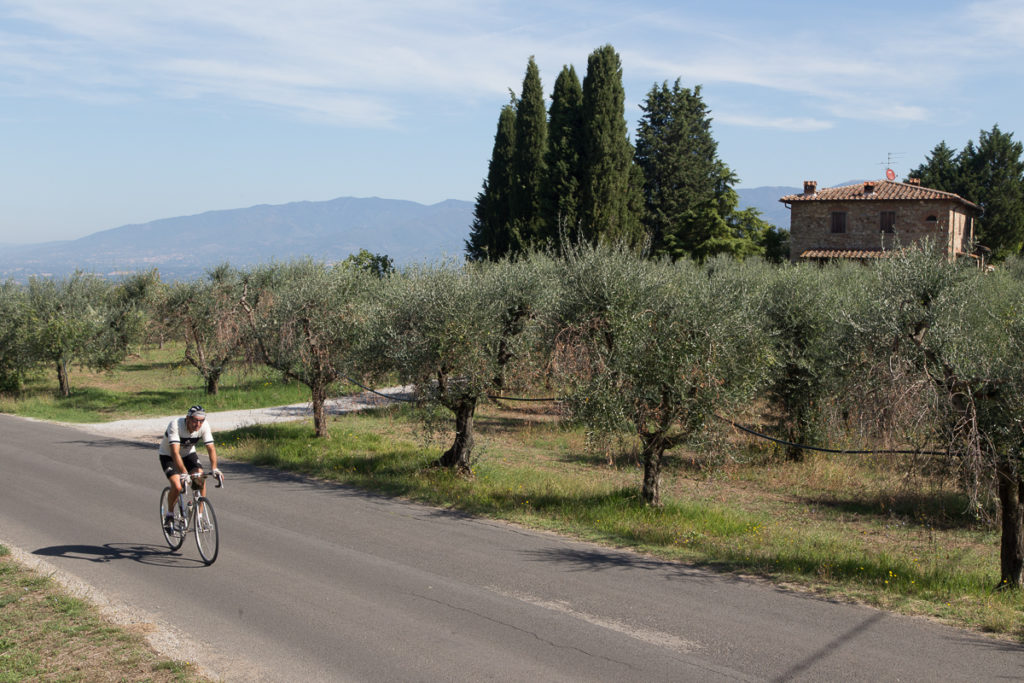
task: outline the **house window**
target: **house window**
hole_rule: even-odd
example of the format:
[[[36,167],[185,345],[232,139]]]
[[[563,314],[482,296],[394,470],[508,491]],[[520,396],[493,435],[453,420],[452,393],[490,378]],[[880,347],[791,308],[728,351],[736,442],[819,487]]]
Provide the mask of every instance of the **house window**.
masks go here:
[[[846,233],[846,212],[831,212],[831,233]]]
[[[884,233],[895,233],[895,224],[896,216],[895,211],[882,211],[880,214],[880,231]]]

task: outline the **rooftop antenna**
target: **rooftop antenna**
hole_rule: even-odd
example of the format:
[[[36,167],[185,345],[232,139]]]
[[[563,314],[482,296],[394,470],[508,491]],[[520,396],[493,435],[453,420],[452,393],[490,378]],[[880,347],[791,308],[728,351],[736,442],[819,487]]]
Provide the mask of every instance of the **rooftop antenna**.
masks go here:
[[[887,152],[887,161],[883,163],[881,162],[878,164],[886,166],[885,177],[890,181],[895,180],[897,176],[895,169],[899,161],[905,153],[903,152]]]

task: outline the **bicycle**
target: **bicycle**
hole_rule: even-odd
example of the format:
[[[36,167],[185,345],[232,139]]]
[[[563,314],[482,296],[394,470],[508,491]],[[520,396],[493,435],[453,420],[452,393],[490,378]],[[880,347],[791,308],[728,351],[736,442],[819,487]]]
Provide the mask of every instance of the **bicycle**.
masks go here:
[[[212,504],[208,498],[200,494],[201,481],[210,476],[216,476],[218,489],[223,486],[223,478],[204,472],[196,475],[179,475],[182,485],[182,489],[175,506],[173,522],[169,527],[165,524],[165,516],[169,509],[168,497],[171,490],[170,486],[164,487],[160,499],[160,523],[165,540],[172,551],[177,550],[183,545],[186,535],[190,529],[194,532],[198,549],[204,564],[210,565],[216,560],[219,550],[219,535],[216,517]],[[192,499],[187,500],[189,491]]]

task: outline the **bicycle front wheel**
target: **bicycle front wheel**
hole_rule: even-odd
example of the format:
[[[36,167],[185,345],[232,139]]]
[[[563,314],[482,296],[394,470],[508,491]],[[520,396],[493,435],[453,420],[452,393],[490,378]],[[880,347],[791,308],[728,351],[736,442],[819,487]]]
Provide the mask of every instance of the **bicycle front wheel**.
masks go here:
[[[160,502],[160,522],[162,531],[165,539],[171,550],[177,550],[182,546],[185,536],[185,531],[182,525],[177,523],[172,524],[169,529],[165,522],[166,515],[169,511],[173,512],[168,504],[168,499],[170,491],[170,487],[165,487],[161,493]]]
[[[205,564],[210,565],[216,560],[219,549],[219,535],[217,521],[212,504],[207,497],[199,497],[194,514],[194,531],[199,552]]]

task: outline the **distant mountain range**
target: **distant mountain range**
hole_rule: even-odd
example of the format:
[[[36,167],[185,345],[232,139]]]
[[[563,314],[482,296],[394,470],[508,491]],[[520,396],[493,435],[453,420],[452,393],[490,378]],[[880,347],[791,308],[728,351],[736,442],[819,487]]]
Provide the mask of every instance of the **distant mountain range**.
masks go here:
[[[764,220],[780,228],[788,231],[790,224],[790,210],[778,200],[783,196],[803,192],[802,187],[776,186],[763,186],[755,188],[740,188],[736,190],[739,196],[739,208],[742,209],[750,207],[758,209],[761,213]]]
[[[25,282],[32,275],[65,275],[77,269],[113,276],[156,267],[165,281],[195,278],[221,262],[242,267],[273,260],[282,261],[309,256],[318,260],[338,261],[361,249],[390,256],[396,265],[461,256],[472,219],[474,203],[452,199],[431,205],[392,199],[345,197],[321,202],[300,202],[216,211],[113,228],[74,240],[0,247],[0,278]],[[788,187],[761,187],[739,190],[741,208],[756,207],[767,221],[788,230],[789,212],[777,199],[800,189]]]

